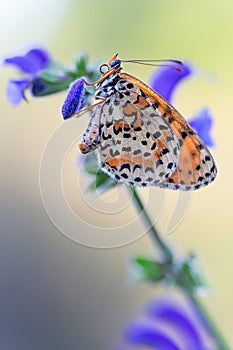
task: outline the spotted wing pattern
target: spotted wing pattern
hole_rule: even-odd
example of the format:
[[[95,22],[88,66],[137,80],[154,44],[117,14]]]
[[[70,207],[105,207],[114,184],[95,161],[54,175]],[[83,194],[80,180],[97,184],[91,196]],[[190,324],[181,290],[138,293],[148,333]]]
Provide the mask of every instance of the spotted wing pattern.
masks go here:
[[[100,167],[118,182],[124,183],[131,186],[145,186],[154,185],[165,188],[185,190],[194,190],[207,185],[215,178],[217,171],[212,155],[196,133],[174,107],[169,104],[166,100],[138,79],[126,73],[119,73],[119,77],[114,77],[114,86],[110,76],[108,81],[104,81],[102,85],[103,91],[107,96],[103,103],[96,107],[92,116],[88,127],[82,138],[80,149],[83,154],[93,150],[98,149]],[[98,93],[101,97],[101,87]]]
[[[177,167],[179,156],[179,145],[178,140],[170,128],[166,120],[162,119],[160,112],[151,106],[139,93],[138,89],[132,83],[127,87],[124,81],[117,84],[125,85],[125,90],[114,94],[110,98],[102,107],[101,119],[100,123],[101,127],[99,155],[100,167],[117,181],[133,186],[141,186],[158,185],[162,183],[171,176]]]
[[[178,166],[174,173],[159,186],[161,187],[184,190],[186,191],[191,190],[195,190],[207,185],[215,179],[217,173],[217,169],[213,157],[208,149],[200,138],[176,109],[172,106],[161,96],[139,80],[126,73],[122,73],[123,77],[128,80],[137,85],[143,95],[152,106],[156,105],[162,116],[168,123],[176,136],[178,138],[180,149]]]
[[[161,184],[174,173],[177,167],[179,158],[179,144],[177,138],[169,126],[168,122],[161,117],[161,113],[149,104],[145,98],[140,93],[139,89],[133,83],[127,84],[126,80],[120,80],[115,88],[119,91],[112,95],[95,111],[89,126],[83,137],[81,145],[81,150],[90,150],[94,147],[88,145],[92,136],[96,126],[99,125],[98,140],[99,145],[98,149],[100,166],[107,173],[117,181],[133,186],[142,186],[157,185]]]
[[[211,154],[204,144],[200,139],[196,133],[188,126],[181,128],[177,121],[172,121],[172,127],[175,128],[177,137],[179,137],[180,145],[180,157],[178,166],[176,170],[169,179],[168,179],[160,186],[173,189],[194,190],[207,185],[215,179],[217,172],[216,166],[213,159]]]

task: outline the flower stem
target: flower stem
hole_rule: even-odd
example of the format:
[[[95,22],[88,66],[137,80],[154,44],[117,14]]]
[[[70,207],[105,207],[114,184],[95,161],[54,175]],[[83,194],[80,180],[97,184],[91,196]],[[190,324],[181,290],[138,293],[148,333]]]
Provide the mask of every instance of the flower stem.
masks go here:
[[[171,250],[161,238],[151,219],[146,211],[142,201],[135,188],[130,188],[131,193],[132,191],[134,201],[137,208],[142,214],[145,222],[152,237],[162,254],[164,259],[164,262],[171,266],[172,269],[177,263]],[[230,350],[230,348],[227,344],[220,331],[214,322],[212,318],[200,300],[189,288],[185,288],[185,285],[180,285],[181,290],[184,292],[189,299],[195,306],[200,313],[205,322],[214,338],[218,347],[217,350]]]
[[[145,209],[143,204],[135,188],[130,188],[130,192],[131,191],[133,195],[134,201],[139,211],[142,212],[144,220],[153,239],[156,243],[160,249],[163,255],[164,259],[167,264],[172,265],[173,259],[173,255],[171,250],[170,249],[163,241],[160,237],[154,225]]]

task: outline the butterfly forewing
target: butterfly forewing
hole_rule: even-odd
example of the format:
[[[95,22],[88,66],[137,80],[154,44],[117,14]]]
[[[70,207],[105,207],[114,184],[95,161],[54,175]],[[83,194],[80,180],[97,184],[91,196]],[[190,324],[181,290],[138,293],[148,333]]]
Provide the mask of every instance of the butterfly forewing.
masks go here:
[[[166,187],[174,189],[178,188],[184,190],[194,190],[207,185],[214,180],[216,176],[217,170],[213,159],[209,151],[200,139],[195,133],[191,135],[184,131],[182,131],[180,137],[185,136],[185,139],[179,139],[182,140],[182,145],[180,149],[180,158],[178,166],[176,170],[172,176],[166,181],[162,185],[162,187]],[[192,132],[191,128],[188,132]]]
[[[194,190],[207,185],[215,179],[217,173],[217,169],[213,158],[210,152],[203,142],[193,129],[189,125],[187,122],[174,107],[169,104],[165,99],[142,82],[128,74],[124,73],[122,75],[129,80],[136,83],[140,90],[146,97],[145,97],[150,104],[157,107],[161,114],[162,118],[168,122],[171,128],[178,139],[180,148],[179,161],[176,171],[159,186],[161,187],[165,187],[173,189],[190,190]]]

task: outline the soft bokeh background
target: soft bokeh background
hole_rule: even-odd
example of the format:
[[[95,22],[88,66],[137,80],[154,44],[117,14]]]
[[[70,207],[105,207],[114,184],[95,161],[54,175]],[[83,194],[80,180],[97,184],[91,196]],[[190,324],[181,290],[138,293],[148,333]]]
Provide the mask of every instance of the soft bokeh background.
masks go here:
[[[91,59],[98,59],[103,62],[117,51],[124,58],[144,58],[185,57],[202,67],[197,78],[186,83],[177,95],[176,104],[184,116],[189,116],[205,105],[210,106],[215,117],[214,136],[217,144],[213,152],[219,168],[219,174],[216,182],[208,188],[194,193],[188,213],[173,234],[165,236],[171,245],[175,245],[180,253],[195,251],[198,255],[212,289],[205,301],[228,340],[233,344],[232,327],[233,322],[232,307],[233,284],[232,267],[233,263],[232,160],[232,129],[233,125],[232,98],[233,26],[232,22],[233,4],[230,0],[219,1],[199,0],[192,2],[160,0],[133,1],[47,0],[36,2],[29,0],[1,0],[0,25],[0,53],[1,57],[33,44],[40,44],[50,49],[55,58],[70,65],[74,53],[79,50],[87,50]],[[129,278],[126,267],[128,257],[140,252],[151,257],[154,252],[149,237],[145,236],[130,245],[116,249],[107,250],[95,249],[82,246],[65,237],[54,227],[46,213],[41,200],[38,177],[41,156],[49,137],[61,123],[60,106],[64,98],[64,92],[52,97],[32,101],[15,109],[7,104],[5,97],[5,87],[8,77],[15,75],[11,69],[1,69],[1,149],[1,226],[0,249],[0,348],[13,350],[112,349],[121,339],[123,326],[139,312],[145,302],[159,292],[148,284],[134,284]],[[152,70],[143,66],[127,65],[127,71],[146,81]],[[69,163],[71,182],[66,187],[70,198],[75,204],[75,193],[71,191],[74,180],[75,151]],[[157,192],[152,190],[152,198],[148,204],[148,209],[152,215]],[[85,129],[88,119],[83,116],[77,129],[79,134]],[[158,222],[161,230],[166,223],[167,217],[166,211]],[[103,226],[103,217],[96,214],[96,222]],[[112,215],[111,219],[112,225],[120,223]],[[84,223],[77,230],[89,230]]]

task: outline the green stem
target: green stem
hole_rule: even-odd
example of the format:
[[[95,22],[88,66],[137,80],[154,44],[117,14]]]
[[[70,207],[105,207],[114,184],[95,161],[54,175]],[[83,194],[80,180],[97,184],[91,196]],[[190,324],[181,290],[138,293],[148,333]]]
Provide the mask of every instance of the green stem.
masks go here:
[[[142,212],[144,220],[153,239],[156,243],[160,249],[162,253],[164,258],[164,262],[170,265],[172,264],[173,260],[173,256],[171,251],[165,243],[163,242],[154,226],[154,225],[146,211],[142,202],[135,188],[130,187],[130,191],[132,192],[135,203],[140,213],[141,212]]]
[[[160,250],[163,255],[164,261],[172,267],[174,267],[177,263],[175,260],[171,250],[161,238],[153,223],[145,209],[145,208],[135,188],[130,188],[131,193],[132,192],[134,200],[138,210],[142,213],[144,220],[153,239],[156,243]],[[230,350],[230,348],[227,344],[220,331],[214,322],[212,318],[204,306],[201,302],[200,299],[195,296],[194,293],[184,286],[179,286],[186,295],[199,311],[208,326],[216,341],[217,346],[218,346],[217,350]]]

